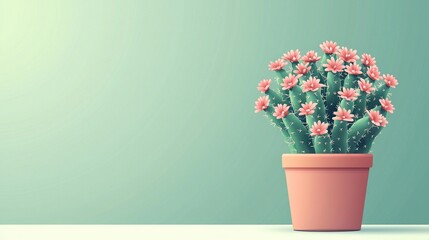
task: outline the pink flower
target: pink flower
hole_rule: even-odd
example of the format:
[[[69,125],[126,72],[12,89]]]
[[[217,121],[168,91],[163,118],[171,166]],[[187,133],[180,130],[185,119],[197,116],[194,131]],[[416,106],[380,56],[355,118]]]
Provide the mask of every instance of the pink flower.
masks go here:
[[[286,64],[287,63],[282,60],[283,59],[279,59],[273,62],[269,62],[271,63],[267,66],[269,66],[269,70],[274,71],[278,71],[282,69],[283,69],[283,68]]]
[[[368,82],[361,78],[360,79],[358,82],[359,87],[362,92],[367,92],[365,93],[370,94],[372,90],[373,91],[376,90],[374,89],[376,88],[372,87],[372,83]]]
[[[344,67],[343,62],[344,61],[340,59],[336,60],[332,57],[330,58],[332,59],[327,59],[327,64],[323,64],[323,67],[325,67],[325,71],[330,71],[334,73],[341,72],[342,72]]]
[[[350,88],[348,89],[343,87],[343,89],[342,91],[338,91],[338,93],[340,96],[340,97],[349,101],[353,101],[357,99],[357,98],[360,94],[355,90],[357,89]]]
[[[302,60],[305,62],[315,62],[320,60],[322,58],[316,55],[318,54],[313,50],[312,50],[308,52],[307,53],[306,55],[302,57]]]
[[[348,74],[357,75],[362,74],[361,68],[358,64],[354,63],[351,64],[346,67],[346,71]]]
[[[393,105],[390,100],[386,98],[387,99],[380,99],[379,101],[383,109],[388,112],[392,114],[395,109]]]
[[[296,50],[291,50],[288,52],[284,54],[283,53],[282,59],[286,61],[288,61],[292,63],[294,62],[298,62],[301,56],[300,57],[300,52],[297,48]]]
[[[320,48],[327,54],[332,54],[338,51],[338,47],[336,42],[330,41],[326,41],[321,44],[320,43]]]
[[[367,72],[368,78],[369,76],[372,80],[376,80],[380,79],[380,73],[377,66],[374,65],[370,67]]]
[[[303,89],[302,88],[303,92],[312,91],[316,91],[320,88],[325,86],[327,85],[321,84],[320,85],[320,80],[315,78],[316,77],[311,77],[306,81],[304,81],[302,85]]]
[[[311,136],[322,135],[327,133],[328,125],[328,123],[323,123],[319,120],[316,124],[316,121],[312,126],[310,130],[311,132]]]
[[[260,81],[257,87],[258,90],[262,92],[260,93],[264,93],[269,90],[270,87],[271,79],[265,79]]]
[[[284,118],[284,117],[288,115],[289,106],[285,104],[279,104],[277,105],[279,106],[275,107],[273,115],[274,116],[278,119]]]
[[[339,107],[337,112],[334,112],[334,113],[336,116],[331,119],[335,120],[344,121],[349,121],[349,122],[353,121],[354,114],[351,114],[351,110],[349,110]]]
[[[383,127],[385,127],[388,123],[387,119],[383,116],[381,116],[380,126],[381,125]]]
[[[376,64],[376,60],[371,55],[367,54],[363,54],[361,60],[362,64],[368,67],[374,66]]]
[[[292,88],[296,86],[298,82],[298,78],[302,76],[300,75],[298,75],[296,76],[292,74],[288,74],[290,75],[288,76],[283,79],[283,83],[279,84],[282,86],[282,90],[292,89]]]
[[[384,76],[383,74],[383,78],[387,86],[391,88],[395,88],[398,84],[398,82],[394,76],[389,74],[385,74]]]
[[[297,69],[293,72],[296,74],[304,75],[308,73],[311,68],[308,63],[301,63],[296,66]]]
[[[270,101],[268,97],[269,96],[262,96],[260,97],[259,97],[255,103],[255,113],[257,113],[263,110],[267,109],[268,106]]]
[[[382,117],[383,117],[379,112],[379,111],[372,110],[368,111],[368,110],[366,111],[369,116],[372,123],[377,126],[380,126],[382,121],[383,121]]]
[[[313,114],[316,107],[317,103],[313,103],[311,100],[309,103],[305,103],[301,104],[302,108],[299,108],[300,113],[298,114],[301,115],[309,115]]]
[[[349,49],[349,51],[346,47],[342,47],[337,53],[338,57],[345,62],[356,62],[357,59],[359,59],[359,56],[356,55],[357,51],[352,49]]]

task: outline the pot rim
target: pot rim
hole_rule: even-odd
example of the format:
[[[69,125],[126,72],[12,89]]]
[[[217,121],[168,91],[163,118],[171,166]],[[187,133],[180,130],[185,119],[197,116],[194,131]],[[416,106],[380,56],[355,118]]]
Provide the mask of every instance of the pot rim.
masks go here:
[[[282,164],[283,168],[287,169],[296,168],[359,168],[363,168],[367,169],[372,167],[373,161],[373,154],[333,154],[282,154]]]

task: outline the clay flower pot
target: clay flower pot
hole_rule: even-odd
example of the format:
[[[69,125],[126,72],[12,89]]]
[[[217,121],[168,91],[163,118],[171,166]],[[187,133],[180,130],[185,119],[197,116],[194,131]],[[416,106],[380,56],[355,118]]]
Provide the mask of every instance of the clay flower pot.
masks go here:
[[[367,184],[369,169],[372,165],[373,154],[283,154],[282,159],[282,164],[286,174],[286,179],[291,211],[292,222],[294,230],[319,231],[347,231],[360,230],[361,228]]]

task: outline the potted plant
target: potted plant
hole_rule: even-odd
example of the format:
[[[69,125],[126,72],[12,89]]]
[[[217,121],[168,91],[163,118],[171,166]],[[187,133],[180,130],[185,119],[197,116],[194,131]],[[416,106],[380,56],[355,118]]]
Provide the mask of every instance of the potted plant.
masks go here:
[[[355,50],[342,47],[331,41],[326,41],[319,46],[325,52],[321,58],[315,51],[309,51],[301,58],[299,50],[291,50],[275,61],[269,63],[269,70],[276,72],[278,89],[272,89],[272,79],[263,79],[256,88],[265,95],[259,97],[255,104],[255,112],[263,112],[280,131],[289,147],[289,154],[282,155],[282,165],[285,170],[293,226],[294,230],[326,231],[357,230],[361,228],[369,169],[372,165],[373,155],[369,153],[374,140],[388,123],[386,117],[388,113],[393,113],[394,108],[390,100],[390,89],[395,88],[398,83],[394,76],[387,74],[381,76],[375,60],[370,54],[363,54],[360,59]]]

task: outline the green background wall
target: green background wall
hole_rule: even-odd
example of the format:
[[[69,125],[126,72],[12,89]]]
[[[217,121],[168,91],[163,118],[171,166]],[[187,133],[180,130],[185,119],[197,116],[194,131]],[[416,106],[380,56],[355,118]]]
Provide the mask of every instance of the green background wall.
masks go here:
[[[267,63],[290,49],[300,48],[303,53],[313,48],[320,52],[319,43],[328,39],[376,56],[381,72],[394,74],[400,82],[393,96],[396,112],[374,147],[375,163],[370,175],[366,205],[364,223],[429,223],[429,166],[427,133],[429,80],[427,74],[429,32],[427,17],[428,1],[156,1],[0,1],[0,223],[290,223],[284,173],[280,163],[281,154],[287,151],[280,134],[260,115],[253,114],[253,102],[259,96],[255,86],[260,79],[274,76],[267,69]]]

